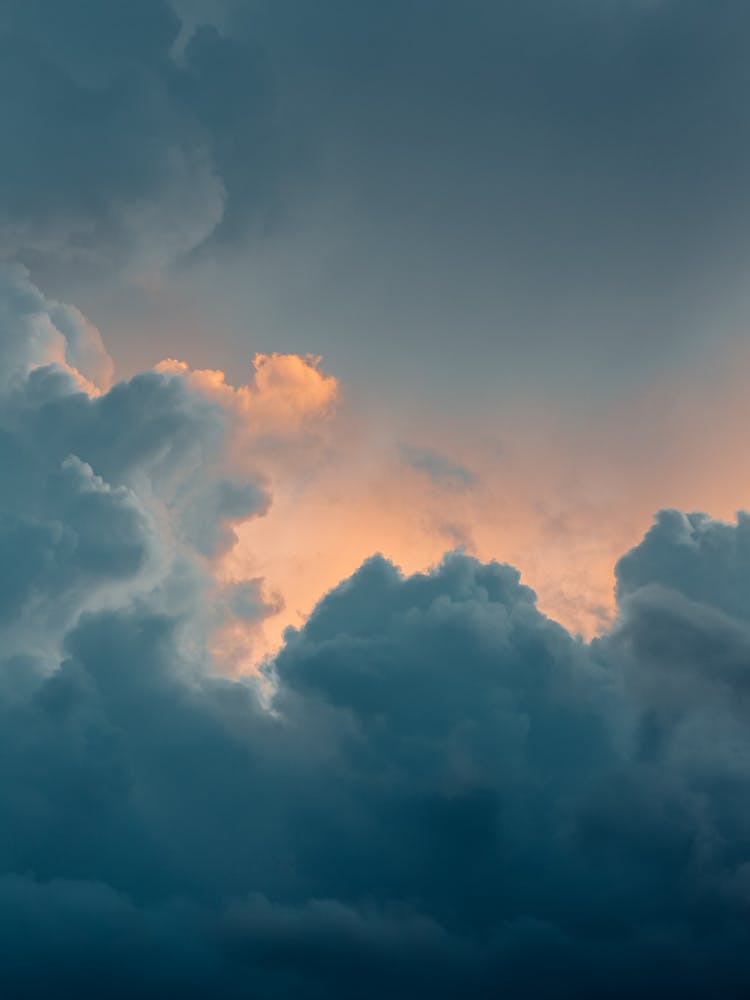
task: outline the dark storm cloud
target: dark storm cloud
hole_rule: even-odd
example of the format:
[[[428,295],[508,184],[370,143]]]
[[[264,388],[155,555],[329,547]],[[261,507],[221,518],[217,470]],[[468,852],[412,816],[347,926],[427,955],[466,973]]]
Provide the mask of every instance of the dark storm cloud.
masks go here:
[[[229,476],[219,460],[227,415],[195,394],[180,373],[146,373],[98,395],[82,392],[58,314],[70,319],[74,345],[84,319],[42,296],[19,267],[3,269],[0,348],[15,366],[0,395],[0,610],[0,987],[7,996],[37,998],[56,993],[198,997],[456,997],[745,996],[750,980],[746,941],[750,875],[750,750],[747,739],[750,633],[742,599],[747,527],[664,511],[642,543],[618,563],[621,616],[611,633],[587,645],[541,614],[515,569],[454,553],[430,573],[407,576],[377,556],[329,593],[259,677],[228,680],[213,672],[207,646],[225,607],[251,623],[274,611],[260,580],[215,589],[200,554],[222,543],[227,521],[264,510],[262,484]]]
[[[250,181],[250,151],[257,157],[258,127],[263,118],[266,99],[249,50],[222,40],[210,28],[197,31],[179,65],[171,55],[181,24],[169,5],[163,1],[126,3],[80,0],[63,4],[47,0],[5,0],[0,8],[1,79],[0,128],[7,139],[0,175],[0,254],[35,261],[58,257],[89,266],[124,265],[143,272],[169,263],[204,241],[222,221],[227,192],[240,161]]]
[[[403,212],[404,237],[424,228],[431,212],[435,226],[474,233],[471,256],[507,245],[512,257],[496,259],[522,279],[523,266],[535,260],[567,285],[601,276],[601,267],[619,263],[622,282],[637,274],[648,286],[670,276],[666,269],[728,263],[738,238],[747,247],[746,201],[741,182],[750,157],[744,56],[750,14],[739,0],[347,3],[333,0],[315,6],[297,0],[182,4],[3,0],[0,27],[5,49],[3,114],[7,117],[3,174],[6,241],[78,217],[79,229],[66,232],[70,250],[96,243],[97,234],[137,238],[126,230],[153,222],[164,226],[163,240],[179,252],[205,239],[222,216],[223,187],[230,192],[230,215],[265,184],[258,165],[275,159],[275,168],[309,185],[337,183],[375,211]],[[647,283],[646,269],[668,248],[671,262]],[[189,31],[176,50],[183,8]],[[155,225],[147,235],[159,247]]]
[[[745,957],[747,770],[736,750],[746,743],[727,706],[697,704],[643,749],[641,735],[653,702],[622,692],[622,649],[605,638],[596,656],[536,611],[532,595],[508,568],[454,555],[431,575],[404,578],[383,560],[374,559],[327,597],[303,629],[290,637],[277,662],[274,714],[261,710],[251,685],[197,676],[177,652],[176,622],[141,607],[87,616],[69,633],[61,666],[19,698],[17,686],[2,687],[2,812],[9,818],[0,837],[7,874],[0,883],[0,913],[7,949],[0,976],[12,996],[43,996],[51,987],[95,991],[116,979],[115,994],[253,996],[436,996],[591,997],[742,995],[750,976]],[[714,741],[686,755],[682,731],[687,721]],[[709,642],[715,627],[710,621],[699,636]]]
[[[647,583],[657,583],[674,590],[694,601],[711,606],[742,619],[750,619],[750,517],[744,512],[738,513],[736,525],[720,522],[700,513],[685,514],[679,511],[661,511],[640,546],[621,558],[616,567],[618,597],[623,599]]]
[[[748,743],[748,518],[731,526],[669,510],[617,568],[620,619],[610,633],[587,645],[544,616],[513,568],[453,554],[431,572],[407,577],[377,556],[327,595],[259,677],[228,680],[213,672],[207,648],[221,612],[204,557],[222,549],[233,521],[264,510],[268,500],[259,478],[239,479],[221,463],[227,414],[194,392],[180,371],[145,373],[107,389],[108,363],[97,334],[77,311],[44,297],[19,266],[0,269],[0,986],[8,997],[352,997],[745,997],[750,987],[750,747]],[[39,2],[0,6],[5,41],[0,129],[15,139],[0,162],[0,239],[8,255],[90,255],[160,264],[214,240],[237,239],[251,222],[253,195],[242,187],[265,100],[266,59],[280,109],[273,128],[290,177],[339,188],[365,205],[376,248],[389,251],[398,215],[401,253],[376,260],[397,301],[407,283],[442,289],[459,315],[489,279],[512,318],[579,317],[580,288],[598,288],[582,337],[612,312],[611,294],[634,284],[633,330],[647,308],[667,321],[693,309],[694,281],[672,314],[674,287],[744,251],[746,7],[737,3],[469,3],[461,9],[442,3],[223,4],[220,30],[198,23],[186,37],[164,3]],[[236,616],[252,622],[273,610],[257,580],[221,595]],[[414,463],[438,477],[462,472],[423,452]],[[446,275],[466,276],[481,260],[494,261],[472,284],[444,284]]]
[[[613,632],[587,645],[541,614],[515,569],[454,553],[430,573],[405,577],[384,558],[374,557],[327,595],[258,678],[227,680],[212,672],[206,646],[223,611],[205,606],[216,599],[250,622],[274,611],[259,581],[213,591],[200,555],[222,541],[225,521],[264,509],[260,485],[228,477],[218,461],[226,415],[196,396],[180,374],[146,373],[97,396],[82,392],[51,316],[56,310],[16,267],[5,271],[2,349],[22,359],[0,397],[0,441],[5,469],[0,496],[0,860],[0,985],[7,996],[37,998],[54,992],[155,997],[456,997],[744,996],[750,981],[746,944],[750,829],[747,668],[750,634],[741,600],[746,527],[667,511],[618,568],[621,616]],[[48,363],[51,343],[61,364]]]

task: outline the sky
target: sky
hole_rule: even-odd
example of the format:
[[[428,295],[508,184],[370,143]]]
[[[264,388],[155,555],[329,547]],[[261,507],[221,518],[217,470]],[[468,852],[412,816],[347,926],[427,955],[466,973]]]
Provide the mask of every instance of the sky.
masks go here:
[[[750,368],[749,7],[739,0],[58,0],[0,0],[0,602],[0,988],[6,997],[377,998],[747,997],[750,986],[750,701],[750,471],[745,460]]]

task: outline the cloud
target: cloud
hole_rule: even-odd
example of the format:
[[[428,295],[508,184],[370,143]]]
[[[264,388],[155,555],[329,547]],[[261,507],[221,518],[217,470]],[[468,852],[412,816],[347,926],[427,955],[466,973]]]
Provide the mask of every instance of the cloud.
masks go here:
[[[731,0],[717,7],[707,0],[608,3],[489,0],[404,0],[400,3],[285,0],[215,0],[201,4],[176,2],[199,26],[194,37],[226,57],[230,44],[270,82],[268,137],[250,150],[246,128],[226,128],[218,99],[211,116],[220,131],[238,139],[221,170],[230,191],[222,231],[246,237],[233,243],[237,255],[219,254],[216,240],[180,290],[201,308],[210,299],[240,345],[247,344],[247,331],[272,331],[271,344],[302,352],[313,346],[365,392],[377,371],[380,396],[436,400],[444,407],[497,409],[507,397],[604,401],[616,392],[737,343],[748,323],[744,276],[750,246],[744,197],[750,146],[745,107],[747,8]],[[252,110],[263,87],[237,74],[219,77],[220,59],[206,56],[203,89],[222,96],[236,122],[259,120]],[[258,197],[267,208],[261,225],[249,225],[242,204]],[[245,184],[227,181],[231,169]]]
[[[214,153],[212,135],[184,88],[188,68],[179,69],[169,53],[180,22],[166,2],[94,3],[83,0],[66,5],[64,13],[56,2],[36,1],[5,4],[0,21],[4,99],[0,108],[0,128],[10,140],[0,171],[3,209],[0,213],[0,255],[30,260],[63,259],[89,267],[126,266],[144,275],[189,252],[209,236],[222,219],[227,192]],[[201,80],[199,67],[191,69],[197,87]]]
[[[302,442],[317,441],[316,461],[327,454],[339,388],[314,359],[263,355],[249,384],[233,388],[218,372],[194,372],[177,361],[99,390],[71,364],[79,349],[77,314],[45,298],[21,268],[4,269],[0,295],[7,377],[0,391],[0,490],[0,932],[8,945],[0,959],[0,986],[10,996],[39,997],[59,992],[232,997],[439,996],[592,997],[744,995],[750,979],[745,941],[750,837],[747,661],[750,639],[744,599],[747,516],[732,524],[668,510],[617,567],[619,616],[614,628],[588,644],[539,611],[534,593],[511,566],[453,552],[427,572],[405,574],[386,557],[374,555],[332,589],[261,668],[246,674],[242,637],[280,609],[282,600],[258,576],[216,577],[237,521],[250,517],[270,530],[271,456],[293,465]]]
[[[429,448],[421,448],[410,445],[402,445],[402,453],[405,461],[417,470],[425,472],[433,481],[449,485],[459,489],[465,488],[472,485],[477,481],[477,477],[472,471],[460,464],[452,462],[449,458]]]
[[[232,541],[230,524],[261,513],[269,504],[264,481],[258,470],[232,471],[228,455],[230,437],[226,412],[189,387],[182,375],[150,372],[106,388],[111,366],[98,333],[77,310],[45,298],[19,265],[4,265],[0,271],[0,351],[4,369],[0,397],[0,459],[7,473],[0,484],[1,534],[6,571],[1,610],[6,622],[5,652],[24,654],[31,648],[46,658],[54,656],[66,631],[85,609],[120,604],[166,581],[181,562],[180,573],[201,573],[202,558]]]
[[[69,632],[62,664],[21,699],[2,689],[3,753],[2,811],[12,819],[0,838],[8,874],[0,884],[0,920],[16,944],[0,967],[6,988],[19,995],[42,996],[52,980],[71,989],[97,989],[112,976],[147,996],[206,992],[232,997],[252,988],[256,996],[450,995],[486,996],[502,985],[511,996],[630,996],[635,991],[701,997],[711,987],[738,996],[750,975],[743,946],[746,769],[736,755],[739,726],[721,737],[735,755],[684,753],[684,719],[666,724],[660,743],[643,743],[643,720],[655,705],[623,687],[621,640],[602,639],[594,652],[537,612],[533,597],[512,569],[455,555],[430,574],[404,577],[383,559],[373,559],[329,595],[276,659],[273,714],[262,708],[252,682],[221,680],[195,671],[178,651],[179,621],[141,605],[90,614]],[[712,722],[726,724],[729,708],[716,703]],[[691,709],[692,721],[707,718],[704,703]]]
[[[250,382],[236,387],[227,383],[224,372],[217,370],[192,370],[183,362],[168,358],[157,365],[156,371],[183,373],[192,385],[227,409],[235,413],[241,422],[240,426],[249,426],[254,437],[262,437],[277,444],[284,438],[296,439],[302,436],[306,426],[330,414],[337,400],[339,389],[336,378],[319,370],[322,358],[317,355],[275,354],[255,354],[252,363],[252,378]]]
[[[750,600],[747,593],[750,580],[750,517],[744,512],[738,513],[736,524],[723,523],[700,513],[685,514],[675,510],[662,511],[640,545],[619,560],[616,569],[618,595],[623,599],[647,583],[658,583],[675,591],[696,602],[710,606],[742,619],[750,619]]]
[[[543,613],[516,568],[459,551],[434,560],[447,539],[522,555],[535,536],[537,564],[573,575],[596,540],[611,497],[634,473],[609,438],[616,419],[584,438],[609,472],[586,489],[598,497],[576,517],[543,503],[529,514],[507,492],[556,456],[556,437],[522,455],[529,438],[511,439],[498,467],[448,440],[400,448],[374,439],[317,355],[260,350],[246,384],[173,360],[117,383],[99,333],[80,311],[43,294],[17,259],[0,265],[0,990],[9,997],[85,996],[322,998],[747,996],[747,907],[750,900],[748,514],[731,523],[669,509],[617,564],[617,621],[589,643]],[[501,345],[525,342],[535,365],[551,329],[576,364],[565,330],[580,325],[584,350],[619,335],[627,348],[655,324],[668,340],[705,286],[684,280],[745,253],[737,193],[745,187],[743,8],[729,3],[721,18],[707,4],[567,4],[541,18],[543,4],[475,3],[458,19],[450,4],[217,4],[216,25],[193,2],[184,25],[166,3],[29,0],[1,5],[0,256],[144,273],[192,255],[195,268],[264,219],[279,177],[299,186],[273,224],[294,231],[301,217],[324,220],[304,245],[303,283],[320,261],[349,295],[358,334],[373,315],[371,349],[415,383],[399,349],[404,328],[425,339],[414,357],[471,358],[473,376],[483,364],[463,323],[501,301],[482,321]],[[716,483],[709,451],[737,461],[725,438],[708,436],[689,476]],[[662,427],[647,405],[622,439],[635,450]],[[287,628],[272,657],[257,637],[268,618]],[[618,290],[644,290],[630,310],[613,310]],[[380,280],[382,297],[402,326],[371,305]],[[561,493],[581,472],[562,461]],[[415,287],[428,310],[404,310]],[[286,282],[283,298],[308,306]],[[376,277],[363,301],[360,274]]]
[[[34,368],[46,364],[56,363],[68,370],[87,388],[108,388],[111,381],[113,369],[112,363],[103,345],[100,334],[76,308],[46,298],[31,282],[27,270],[19,264],[0,264],[0,360],[4,387]]]
[[[100,277],[123,265],[142,274],[186,258],[208,266],[189,270],[186,285],[234,313],[242,333],[274,324],[287,337],[314,338],[320,351],[366,328],[374,349],[360,353],[364,382],[373,364],[406,387],[418,372],[440,392],[447,388],[445,368],[477,394],[513,388],[520,372],[546,386],[560,378],[592,391],[583,369],[636,377],[647,357],[655,364],[711,326],[730,337],[747,248],[744,215],[738,212],[750,151],[741,98],[747,13],[732,3],[717,17],[710,2],[597,4],[568,0],[552,13],[545,4],[472,1],[458,13],[454,3],[410,0],[399,5],[329,1],[314,11],[298,0],[269,3],[67,1],[6,2],[0,17],[4,93],[0,126],[11,137],[0,171],[0,251],[35,265],[66,259],[74,271],[99,268]],[[243,249],[232,261],[226,248]]]

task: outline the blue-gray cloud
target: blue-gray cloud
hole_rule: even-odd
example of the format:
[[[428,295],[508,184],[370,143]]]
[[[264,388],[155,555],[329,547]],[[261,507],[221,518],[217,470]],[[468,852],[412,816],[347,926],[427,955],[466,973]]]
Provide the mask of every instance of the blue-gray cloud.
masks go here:
[[[226,414],[193,391],[179,375],[148,371],[97,395],[94,386],[80,378],[108,368],[99,333],[76,310],[45,298],[18,265],[0,265],[0,463],[5,473],[0,479],[1,543],[5,572],[0,591],[0,616],[6,621],[5,653],[28,653],[29,642],[39,656],[47,657],[83,609],[121,602],[174,574],[169,593],[180,591],[180,577],[193,574],[190,564],[216,552],[231,536],[231,523],[265,511],[269,500],[261,476],[241,478],[222,465],[222,447],[226,432]]]
[[[470,469],[452,460],[434,449],[417,447],[412,445],[403,445],[401,449],[402,456],[407,463],[417,470],[425,473],[435,482],[442,485],[460,489],[466,488],[472,485],[477,481],[477,477]]]
[[[630,665],[618,641],[601,640],[596,656],[539,613],[513,570],[455,555],[431,575],[406,578],[377,558],[329,595],[277,659],[274,715],[261,709],[250,685],[194,675],[177,653],[175,622],[144,607],[90,615],[69,633],[60,668],[22,694],[3,684],[3,814],[10,818],[0,841],[7,873],[0,886],[0,919],[13,946],[0,969],[11,995],[43,996],[52,983],[92,991],[116,976],[123,994],[178,995],[337,996],[492,995],[501,988],[511,996],[629,996],[651,991],[670,996],[740,995],[748,981],[744,935],[747,772],[736,755],[742,722],[725,702],[696,704],[665,722],[659,740],[643,740],[656,704],[642,692],[623,693]],[[712,623],[694,633],[696,657],[717,637]]]
[[[612,631],[588,645],[543,615],[515,569],[453,553],[431,572],[405,577],[383,557],[374,557],[326,596],[258,678],[225,679],[213,671],[207,645],[222,610],[206,610],[214,598],[251,621],[268,612],[259,580],[221,592],[211,587],[202,554],[220,544],[224,520],[264,509],[260,484],[229,479],[219,464],[224,415],[192,392],[179,374],[147,373],[95,397],[82,392],[73,373],[32,354],[0,396],[0,437],[5,475],[0,492],[0,934],[0,986],[8,997],[43,997],[51,992],[156,997],[451,997],[743,996],[750,984],[746,941],[750,831],[747,662],[750,638],[741,592],[749,564],[744,516],[735,526],[668,511],[617,568],[621,615]],[[6,340],[30,334],[28,278],[14,270],[6,282]],[[37,291],[38,314],[49,314]]]
[[[108,388],[110,366],[97,333],[76,310],[47,298],[16,265],[0,268],[0,956],[0,988],[6,996],[343,997],[745,997],[750,986],[746,909],[750,900],[748,526],[668,510],[617,567],[619,619],[611,631],[588,645],[542,614],[515,569],[453,553],[431,572],[407,577],[378,555],[331,591],[257,678],[225,679],[211,667],[210,634],[227,614],[251,623],[273,611],[258,580],[217,589],[206,560],[228,544],[233,521],[264,511],[269,501],[261,477],[239,478],[221,462],[228,415],[194,391],[180,372],[148,372]],[[221,3],[215,22],[186,33],[167,4],[21,1],[0,6],[3,88],[0,129],[11,140],[0,165],[0,251],[10,256],[156,263],[246,238],[256,206],[283,176],[302,189],[343,191],[358,206],[352,230],[372,225],[374,252],[360,259],[402,306],[408,280],[465,319],[490,285],[503,314],[524,337],[566,315],[588,346],[621,289],[640,289],[619,327],[637,342],[659,317],[667,338],[695,304],[701,285],[685,281],[747,249],[743,204],[748,148],[743,98],[747,9],[738,3],[512,4],[392,4]],[[411,452],[411,462],[432,475],[468,483],[468,472],[431,453]],[[467,348],[449,322],[429,325],[430,349]],[[578,324],[594,277],[601,296]]]
[[[43,0],[22,3],[6,0],[0,10],[0,49],[2,53],[0,129],[8,138],[0,176],[0,255],[36,261],[51,257],[87,267],[135,266],[139,272],[159,267],[190,251],[210,235],[222,219],[227,192],[210,127],[200,118],[202,107],[211,101],[211,80],[203,88],[200,66],[179,68],[169,53],[181,24],[167,2],[97,3],[81,0],[63,5]],[[229,82],[227,65],[217,70],[220,81]]]

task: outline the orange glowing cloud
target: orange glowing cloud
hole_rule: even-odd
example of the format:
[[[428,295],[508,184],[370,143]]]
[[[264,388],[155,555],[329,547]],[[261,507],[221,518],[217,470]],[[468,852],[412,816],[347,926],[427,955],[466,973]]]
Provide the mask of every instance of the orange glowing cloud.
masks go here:
[[[265,434],[293,435],[299,432],[308,421],[322,418],[329,414],[337,399],[339,388],[336,378],[322,372],[319,367],[322,359],[317,355],[273,354],[256,354],[252,362],[253,377],[250,383],[236,387],[227,383],[224,372],[217,370],[191,370],[184,362],[168,359],[156,366],[156,370],[185,375],[190,384],[239,418],[240,428],[255,437]]]
[[[227,460],[233,469],[260,472],[269,484],[273,504],[264,516],[235,525],[236,544],[215,562],[214,571],[220,587],[260,579],[268,599],[265,615],[252,622],[230,616],[215,637],[222,661],[245,665],[278,647],[285,627],[301,623],[319,598],[374,552],[381,552],[408,572],[429,568],[448,549],[460,546],[481,558],[509,562],[520,568],[526,582],[537,591],[541,608],[569,628],[589,636],[603,629],[613,616],[613,569],[616,558],[638,541],[659,507],[702,508],[727,517],[750,496],[750,476],[742,463],[743,435],[750,413],[740,372],[750,371],[745,359],[735,359],[708,381],[705,371],[655,382],[648,391],[612,401],[592,418],[585,414],[540,417],[531,407],[511,425],[499,413],[493,424],[501,429],[477,435],[475,427],[448,426],[437,417],[388,433],[387,422],[366,421],[341,395],[337,380],[321,371],[319,357],[260,355],[254,359],[254,377],[247,386],[231,387],[219,371],[192,371],[178,362],[164,362],[162,369],[182,373],[192,386],[223,407],[235,424]]]

